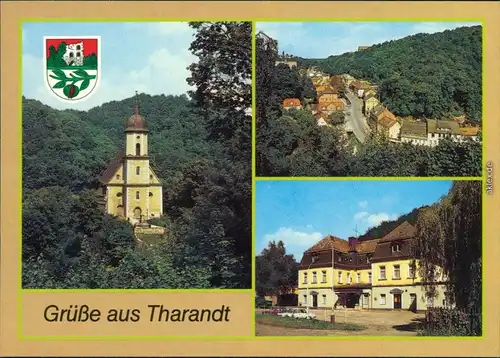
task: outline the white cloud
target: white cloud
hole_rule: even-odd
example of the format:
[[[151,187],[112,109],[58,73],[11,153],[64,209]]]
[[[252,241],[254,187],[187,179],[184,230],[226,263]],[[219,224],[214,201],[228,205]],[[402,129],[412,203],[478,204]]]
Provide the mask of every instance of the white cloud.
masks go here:
[[[296,260],[300,260],[303,252],[312,246],[323,238],[323,235],[319,232],[315,232],[309,233],[295,230],[291,228],[286,228],[282,227],[274,233],[270,234],[266,234],[263,239],[263,245],[262,249],[267,246],[270,241],[283,241],[283,242],[288,253],[295,255]]]
[[[355,221],[359,221],[368,216],[370,214],[367,212],[359,212],[354,215],[354,219]]]
[[[358,202],[358,205],[362,208],[366,208],[368,205],[368,201],[365,200],[363,201]]]
[[[359,212],[354,215],[354,220],[355,222],[367,227],[372,227],[377,226],[384,221],[396,220],[400,216],[397,214],[390,214],[383,212],[377,213]]]
[[[191,75],[186,67],[196,59],[187,49],[174,54],[170,52],[165,48],[157,48],[149,57],[147,64],[142,68],[130,72],[124,75],[118,64],[101,81],[97,89],[87,100],[75,103],[70,107],[83,111],[110,101],[121,100],[132,96],[136,91],[153,95],[162,94],[170,94],[177,95],[186,93],[190,88],[185,79]],[[69,104],[55,98],[46,87],[42,64],[42,59],[28,54],[23,54],[23,96],[36,99],[56,109],[68,109]]]
[[[46,87],[43,69],[42,54],[29,52],[31,48],[23,46],[23,95],[41,102],[57,109],[64,109],[71,108],[79,110],[86,110],[110,101],[121,100],[133,96],[135,91],[152,95],[164,94],[169,95],[178,95],[183,94],[192,89],[185,80],[191,75],[187,67],[198,59],[188,49],[195,31],[185,22],[156,22],[150,23],[136,22],[120,24],[122,35],[118,35],[118,43],[129,35],[139,39],[140,55],[136,56],[136,60],[131,60],[131,56],[125,57],[123,61],[113,61],[109,56],[103,59],[100,67],[102,76],[99,85],[87,99],[72,104],[55,98]],[[28,32],[23,28],[24,41],[29,41],[29,37],[37,37],[34,32]]]

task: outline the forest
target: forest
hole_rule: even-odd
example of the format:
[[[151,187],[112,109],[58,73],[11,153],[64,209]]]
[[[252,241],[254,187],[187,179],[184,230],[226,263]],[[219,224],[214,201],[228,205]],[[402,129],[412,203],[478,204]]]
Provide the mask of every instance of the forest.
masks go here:
[[[414,209],[410,213],[402,215],[396,220],[386,221],[375,227],[368,229],[366,233],[360,236],[358,240],[380,239],[406,220],[416,227],[416,233],[410,250],[414,260],[419,260],[418,272],[426,289],[426,296],[430,298],[435,297],[436,291],[432,283],[440,282],[439,268],[450,278],[447,282],[448,299],[456,306],[452,309],[432,308],[427,322],[421,329],[420,335],[479,336],[482,332],[482,181],[455,181],[447,194],[434,204]],[[256,293],[261,297],[268,295],[279,295],[290,290],[298,285],[298,262],[301,258],[296,258],[286,252],[285,244],[280,241],[270,243],[256,258]]]
[[[357,143],[355,139],[346,137],[339,126],[318,127],[312,112],[304,110],[282,112],[281,105],[283,100],[290,97],[299,98],[304,104],[314,95],[311,80],[305,76],[301,76],[298,69],[282,65],[274,66],[277,55],[276,49],[265,45],[261,39],[256,39],[256,176],[417,176],[421,177],[440,176],[481,176],[482,164],[482,146],[480,142],[466,141],[460,144],[444,139],[435,147],[415,146],[407,143],[395,144],[377,136],[369,137],[363,144]],[[411,113],[398,110],[400,103],[412,109],[412,115],[443,114],[451,115],[466,112],[473,121],[481,121],[481,27],[470,27],[433,35],[417,35],[375,46],[363,51],[321,60],[301,60],[299,66],[316,65],[331,73],[350,73],[379,83],[383,103],[396,114],[405,115]],[[417,95],[407,92],[403,96],[395,90],[396,84],[406,82],[421,89],[433,87],[438,93],[430,92]],[[445,60],[454,59],[451,63],[458,68],[453,72],[445,65],[435,66],[425,71],[414,66],[432,64],[432,58]],[[449,98],[451,85],[435,86],[439,81],[431,77],[430,73],[445,81],[452,81],[456,89],[454,97]],[[371,69],[381,69],[376,78],[367,75],[379,72],[359,73],[351,70],[364,65]],[[414,112],[421,104],[438,98],[435,108],[426,104],[427,112]],[[404,53],[408,48],[419,49],[417,58],[411,57]],[[384,88],[391,88],[396,91],[393,100]],[[388,72],[392,67],[400,76],[396,81],[393,72]],[[460,53],[461,61],[455,60],[455,53]],[[460,89],[468,88],[467,93],[460,95]],[[471,51],[466,57],[463,51]],[[427,46],[427,50],[420,49]]]
[[[418,34],[374,45],[365,50],[348,53],[323,59],[298,59],[299,65],[303,67],[315,66],[330,74],[342,74],[347,73],[358,79],[365,79],[379,86],[380,100],[395,114],[402,117],[407,116],[433,118],[442,118],[465,114],[471,122],[481,123],[482,105],[482,26],[472,26],[431,34]]]
[[[187,80],[194,90],[187,95],[173,96],[139,94],[140,112],[148,122],[150,161],[163,184],[164,198],[164,215],[153,223],[167,227],[168,231],[153,248],[137,250],[132,227],[127,222],[102,212],[96,190],[99,177],[124,143],[124,124],[133,112],[134,98],[106,103],[89,111],[55,110],[35,100],[23,98],[22,119],[23,132],[22,283],[25,288],[251,288],[251,117],[244,111],[251,106],[251,23],[221,23],[198,22],[189,24],[197,31],[189,49],[198,59],[189,67],[191,75]],[[241,107],[233,106],[236,100]]]

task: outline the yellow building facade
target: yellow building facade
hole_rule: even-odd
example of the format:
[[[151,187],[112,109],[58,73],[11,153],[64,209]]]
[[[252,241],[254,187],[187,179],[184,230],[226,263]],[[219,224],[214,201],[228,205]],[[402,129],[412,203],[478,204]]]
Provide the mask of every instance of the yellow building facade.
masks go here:
[[[418,261],[413,260],[410,256],[410,246],[415,234],[415,229],[409,222],[405,222],[380,239],[361,241],[351,238],[347,241],[329,235],[304,253],[299,268],[299,279],[298,283],[299,305],[317,308],[337,308],[342,307],[364,309],[398,309],[416,311],[425,311],[428,306],[441,307],[447,305],[445,282],[444,276],[435,284],[436,294],[432,299],[427,298],[425,287],[418,275]]]
[[[156,217],[160,217],[163,213],[163,195],[161,183],[155,172],[151,167],[148,152],[148,129],[146,121],[139,113],[139,108],[137,103],[134,109],[134,114],[127,120],[124,132],[125,136],[125,147],[110,164],[100,179],[103,189],[107,213],[126,219],[133,225]]]

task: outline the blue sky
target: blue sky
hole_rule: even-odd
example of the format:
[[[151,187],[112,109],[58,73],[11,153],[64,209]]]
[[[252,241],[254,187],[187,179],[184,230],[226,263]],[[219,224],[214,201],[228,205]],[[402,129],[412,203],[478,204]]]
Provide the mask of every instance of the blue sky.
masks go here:
[[[301,57],[310,58],[324,58],[329,56],[357,50],[358,46],[367,46],[401,38],[418,33],[433,33],[464,26],[480,25],[479,23],[435,22],[287,22],[276,23],[270,22],[260,22],[256,24],[257,31],[261,30],[278,41],[279,50]]]
[[[29,98],[33,98],[58,109],[71,108],[85,110],[113,100],[119,100],[133,96],[136,91],[152,94],[184,94],[189,88],[185,80],[190,74],[186,68],[197,59],[188,51],[194,32],[186,23],[174,22],[141,22],[139,23],[24,23],[22,28],[23,46],[23,95]],[[78,36],[92,35],[101,36],[101,59],[102,75],[100,85],[88,100],[71,104],[60,101],[51,96],[44,84],[43,55],[43,36]]]
[[[346,240],[350,236],[358,236],[365,233],[367,229],[378,225],[381,221],[394,219],[420,206],[432,204],[448,192],[452,185],[452,181],[355,181],[257,181],[256,186],[256,253],[260,254],[271,240],[283,240],[288,252],[294,254],[298,262],[303,252],[325,236],[330,234]],[[354,234],[357,227],[358,235]]]

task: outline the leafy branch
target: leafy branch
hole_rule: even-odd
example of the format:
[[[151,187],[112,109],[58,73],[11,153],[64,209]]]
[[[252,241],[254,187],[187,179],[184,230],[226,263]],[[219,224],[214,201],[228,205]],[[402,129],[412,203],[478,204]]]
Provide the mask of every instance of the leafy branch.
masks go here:
[[[97,76],[88,74],[84,69],[80,69],[71,73],[69,78],[63,71],[59,69],[54,69],[56,70],[52,70],[52,74],[48,76],[59,81],[52,88],[60,89],[65,87],[69,81],[71,85],[75,86],[78,82],[82,81],[79,88],[80,91],[86,89],[90,84],[90,80],[95,79]]]

